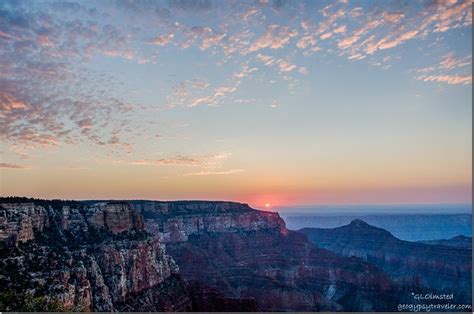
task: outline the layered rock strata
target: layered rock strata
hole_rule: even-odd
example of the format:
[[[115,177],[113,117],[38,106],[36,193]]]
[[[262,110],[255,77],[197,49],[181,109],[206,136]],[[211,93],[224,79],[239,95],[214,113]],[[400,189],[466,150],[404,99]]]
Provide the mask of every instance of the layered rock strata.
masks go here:
[[[189,202],[135,202],[131,205],[143,213],[147,229],[166,244],[168,253],[173,257],[179,266],[182,277],[189,283],[208,286],[221,292],[227,297],[242,300],[254,300],[258,309],[262,311],[314,311],[327,310],[366,311],[395,309],[398,299],[398,288],[387,275],[376,267],[357,258],[349,259],[316,247],[309,243],[305,236],[286,229],[284,222],[277,213],[266,212],[255,210],[244,204],[224,202]]]
[[[134,304],[134,310],[160,311],[165,310],[186,310],[191,308],[191,303],[183,281],[176,276],[178,268],[172,258],[166,254],[164,245],[145,231],[142,216],[125,203],[102,203],[89,206],[72,202],[51,202],[45,201],[24,203],[7,201],[0,203],[0,235],[1,257],[0,285],[2,289],[0,296],[0,305],[3,310],[44,310],[59,309],[71,311],[111,311],[121,309],[130,309],[130,304]],[[171,287],[180,287],[175,291],[168,291],[166,302],[160,292],[164,292]]]

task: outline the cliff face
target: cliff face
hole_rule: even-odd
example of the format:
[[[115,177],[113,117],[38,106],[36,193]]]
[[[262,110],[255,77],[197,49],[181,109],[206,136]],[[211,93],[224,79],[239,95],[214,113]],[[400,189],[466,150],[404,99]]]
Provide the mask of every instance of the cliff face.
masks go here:
[[[218,290],[228,297],[256,302],[257,310],[266,311],[371,310],[394,310],[398,301],[395,286],[385,274],[375,267],[358,259],[351,259],[340,257],[328,251],[314,247],[303,235],[287,230],[283,221],[278,214],[253,210],[245,204],[212,202],[175,202],[171,203],[155,202],[138,202],[131,205],[143,212],[146,227],[160,239],[167,243],[167,251],[176,261],[180,268],[180,273],[187,282],[210,287]]]
[[[298,231],[308,236],[309,240],[318,246],[348,257],[356,256],[382,268],[395,280],[402,283],[409,282],[418,282],[421,287],[432,293],[436,291],[447,294],[454,293],[455,301],[466,304],[471,304],[472,284],[471,280],[472,254],[470,249],[466,249],[441,245],[431,245],[400,240],[385,230],[369,225],[362,220],[356,219],[348,225],[339,228],[329,229],[306,228]]]
[[[98,227],[105,227],[114,233],[118,233],[132,229],[143,230],[144,226],[142,215],[136,211],[132,211],[130,205],[127,203],[101,203],[89,208],[89,211],[93,213],[87,218],[92,224]]]
[[[185,201],[183,202],[161,202],[131,203],[134,208],[141,211],[145,219],[146,228],[159,238],[163,243],[175,243],[188,241],[190,235],[210,233],[233,233],[245,231],[254,231],[270,229],[279,230],[282,234],[287,233],[284,223],[277,213],[258,211],[250,208],[247,204],[243,204],[230,202]]]
[[[99,203],[93,206],[83,207],[78,203],[76,208],[65,205],[55,209],[51,207],[38,205],[34,203],[0,203],[0,241],[5,242],[7,241],[18,244],[27,242],[35,238],[34,233],[40,233],[50,226],[50,216],[60,219],[60,229],[65,230],[88,231],[88,224],[98,228],[102,227],[116,234],[124,231],[135,230],[144,230],[144,224],[142,215],[138,212],[131,209],[130,205],[125,203]]]
[[[38,231],[41,232],[44,228],[49,226],[49,221],[47,212],[44,207],[36,205],[32,203],[5,203],[0,205],[0,241],[3,242],[7,241],[15,243],[23,243],[34,239],[34,231]]]
[[[108,311],[127,308],[133,303],[137,310],[160,311],[165,310],[183,310],[190,308],[191,304],[183,283],[176,275],[178,269],[172,258],[165,253],[165,246],[145,232],[142,216],[127,204],[109,203],[84,206],[79,203],[72,204],[50,203],[43,201],[39,204],[31,203],[0,203],[0,234],[1,258],[0,284],[4,289],[0,302],[4,310],[26,309],[31,310],[51,309],[53,305],[65,310]],[[169,295],[167,300],[162,300],[162,294]],[[27,305],[24,300],[31,300]]]

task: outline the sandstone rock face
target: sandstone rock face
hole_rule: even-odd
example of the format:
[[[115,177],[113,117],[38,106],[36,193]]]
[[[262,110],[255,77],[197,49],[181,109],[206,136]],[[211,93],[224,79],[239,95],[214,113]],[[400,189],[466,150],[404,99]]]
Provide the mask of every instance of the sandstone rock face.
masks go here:
[[[41,201],[40,205],[33,203],[6,202],[1,204],[0,235],[0,285],[3,289],[0,293],[0,303],[8,306],[0,310],[15,310],[22,309],[22,302],[31,294],[35,299],[35,307],[45,299],[46,305],[59,304],[61,309],[69,311],[111,311],[119,309],[130,309],[128,304],[134,304],[136,310],[160,311],[165,310],[185,310],[192,305],[181,279],[173,277],[179,270],[172,258],[165,251],[165,246],[145,231],[142,216],[127,204],[106,203],[87,206],[80,203],[68,203]],[[11,296],[13,292],[18,304],[6,304],[3,298],[12,303]],[[164,296],[159,293],[166,293],[176,299],[161,301]],[[179,287],[176,291],[166,290],[170,287]],[[39,310],[28,306],[28,310]]]
[[[471,278],[472,260],[472,250],[442,245],[432,245],[400,240],[387,231],[370,225],[359,219],[355,219],[348,225],[337,228],[329,229],[305,228],[298,231],[308,236],[309,240],[318,246],[348,257],[357,256],[384,269],[396,282],[417,282],[422,288],[431,293],[449,294],[454,293],[456,302],[467,304],[471,304],[472,283]]]
[[[177,273],[178,269],[171,257],[165,254],[165,247],[153,238],[145,241],[123,241],[106,244],[98,248],[96,255],[98,263],[105,278],[105,282],[110,289],[113,303],[121,303],[126,302],[127,298],[132,294],[137,294],[145,290],[153,287],[161,283],[173,273]]]
[[[215,202],[197,201],[195,202],[156,202],[132,203],[132,206],[138,210],[141,210],[144,216],[146,228],[158,237],[161,242],[167,243],[186,242],[190,235],[208,233],[228,233],[246,231],[254,231],[270,229],[276,229],[283,233],[287,233],[284,223],[277,213],[260,211],[252,209],[246,204],[242,204],[230,202]]]
[[[85,210],[68,206],[62,206],[60,211],[58,215],[60,215],[62,229],[70,231],[74,233],[83,233],[88,232],[89,226],[86,219]]]
[[[161,240],[167,243],[167,252],[176,260],[183,278],[191,284],[202,285],[218,291],[228,298],[255,303],[256,308],[261,311],[304,311],[337,310],[355,311],[394,310],[397,304],[396,287],[387,275],[375,267],[358,259],[346,259],[328,251],[316,248],[308,242],[305,236],[287,230],[283,221],[277,213],[264,212],[252,209],[245,204],[222,202],[193,202],[136,202],[131,205],[143,212],[146,227]]]
[[[41,206],[38,206],[32,203],[0,203],[0,241],[12,241],[16,243],[23,243],[34,239],[34,231],[42,231],[44,228],[49,226],[48,216],[45,208]]]
[[[57,291],[54,297],[62,306],[64,309],[74,311],[91,311],[93,308],[93,298],[91,282],[88,278],[88,273],[84,265],[78,265],[77,267],[73,267],[67,270],[57,271],[49,273],[50,278],[46,278],[45,274],[37,274],[37,276],[42,276],[45,280],[49,280],[52,285],[51,290],[55,289]]]
[[[93,213],[89,218],[89,222],[98,227],[105,227],[114,233],[118,233],[129,230],[144,230],[144,225],[142,215],[135,211],[132,211],[130,205],[126,203],[101,203],[88,209]]]

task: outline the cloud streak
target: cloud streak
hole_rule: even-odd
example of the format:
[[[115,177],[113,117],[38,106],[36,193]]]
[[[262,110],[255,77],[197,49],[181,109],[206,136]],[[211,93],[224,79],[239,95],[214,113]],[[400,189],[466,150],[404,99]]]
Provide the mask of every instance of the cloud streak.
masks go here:
[[[138,165],[147,165],[170,166],[186,166],[193,167],[210,168],[214,168],[219,167],[222,162],[230,157],[231,153],[218,153],[220,154],[200,155],[195,155],[189,156],[178,154],[172,156],[167,158],[163,158],[154,160],[139,160],[131,162],[131,164]]]
[[[1,162],[3,163],[0,163],[0,168],[13,169],[28,169],[31,167],[29,166],[21,165],[17,164],[5,163]]]
[[[298,35],[297,30],[291,29],[287,26],[280,26],[276,24],[268,25],[267,31],[250,46],[249,51],[254,52],[266,48],[274,49],[278,49],[282,48],[288,44],[292,38]]]
[[[416,76],[416,79],[426,82],[431,82],[444,83],[450,85],[468,85],[472,84],[472,76],[470,66],[472,62],[472,56],[467,56],[463,58],[458,58],[452,51],[444,56],[439,64],[422,68],[416,69],[416,72],[421,75]],[[456,73],[456,71],[462,71],[465,73]]]
[[[415,78],[427,82],[433,82],[446,83],[450,85],[467,85],[472,84],[472,75],[422,75]]]
[[[230,169],[232,170],[218,171],[203,171],[191,173],[187,173],[183,175],[186,176],[214,176],[219,175],[217,176],[224,175],[228,175],[240,173],[245,171],[242,169]]]

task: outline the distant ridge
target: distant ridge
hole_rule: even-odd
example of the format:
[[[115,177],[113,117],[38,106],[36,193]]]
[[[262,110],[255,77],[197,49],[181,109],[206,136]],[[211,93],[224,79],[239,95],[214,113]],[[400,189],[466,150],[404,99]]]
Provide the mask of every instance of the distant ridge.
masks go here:
[[[463,235],[459,235],[449,239],[445,239],[426,241],[417,241],[420,243],[430,244],[441,245],[456,247],[458,247],[472,250],[472,237],[468,237]]]
[[[305,228],[334,228],[346,225],[355,219],[361,219],[369,224],[386,230],[390,232],[399,239],[410,241],[418,241],[448,239],[459,235],[472,236],[472,225],[471,214],[394,214],[354,215],[339,215],[335,214],[327,215],[318,214],[310,215],[295,215],[281,214],[288,228],[294,230]]]
[[[305,234],[312,243],[322,248],[329,250],[346,257],[359,257],[380,267],[392,276],[395,281],[404,282],[418,282],[420,286],[441,293],[451,293],[456,290],[458,301],[470,302],[472,288],[471,279],[472,251],[465,248],[405,241],[399,239],[386,230],[371,225],[360,219],[354,219],[347,225],[331,229],[325,228],[304,228],[297,231]],[[464,241],[466,237],[457,237],[448,241]]]

